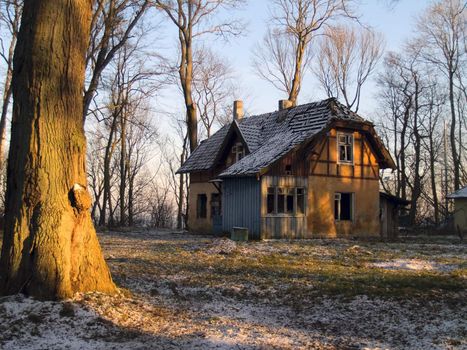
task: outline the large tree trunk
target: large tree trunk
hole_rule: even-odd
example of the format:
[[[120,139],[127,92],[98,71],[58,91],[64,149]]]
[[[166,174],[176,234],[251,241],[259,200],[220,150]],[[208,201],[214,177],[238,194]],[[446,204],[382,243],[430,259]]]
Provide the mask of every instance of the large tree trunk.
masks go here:
[[[83,106],[82,95],[84,82],[85,56],[89,35],[92,0],[30,0],[25,2],[21,27],[15,52],[13,79],[13,110],[11,144],[9,153],[4,242],[0,262],[0,288],[5,295],[21,292],[44,299],[67,298],[78,292],[97,291],[110,293],[116,290],[100,248],[90,215],[91,198],[86,188],[86,142],[82,121]]]

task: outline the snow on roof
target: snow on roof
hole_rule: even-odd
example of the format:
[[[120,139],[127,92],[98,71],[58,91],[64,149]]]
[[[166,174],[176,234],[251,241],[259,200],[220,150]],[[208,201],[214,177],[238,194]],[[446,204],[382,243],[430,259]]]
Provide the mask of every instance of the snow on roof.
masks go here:
[[[301,143],[309,139],[328,126],[332,120],[345,120],[362,122],[366,121],[333,98],[321,101],[310,103],[270,113],[254,116],[237,121],[237,125],[248,147],[250,153],[220,174],[221,177],[236,176],[242,175],[247,176],[256,174],[262,169],[279,159]],[[233,123],[229,126],[225,126],[208,139],[200,144],[178,171],[180,173],[207,170],[213,166],[222,143]]]
[[[455,192],[448,195],[447,198],[451,199],[460,198],[467,198],[467,186],[465,187],[460,189]]]

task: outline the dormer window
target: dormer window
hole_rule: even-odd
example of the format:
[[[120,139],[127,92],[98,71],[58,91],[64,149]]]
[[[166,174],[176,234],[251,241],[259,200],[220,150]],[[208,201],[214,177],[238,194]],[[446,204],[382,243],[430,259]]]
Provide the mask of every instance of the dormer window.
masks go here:
[[[237,162],[243,158],[245,154],[244,148],[242,143],[241,142],[237,142],[233,147],[231,152],[235,154],[235,162]]]
[[[338,163],[353,163],[353,136],[352,134],[342,133],[338,133],[337,138]]]

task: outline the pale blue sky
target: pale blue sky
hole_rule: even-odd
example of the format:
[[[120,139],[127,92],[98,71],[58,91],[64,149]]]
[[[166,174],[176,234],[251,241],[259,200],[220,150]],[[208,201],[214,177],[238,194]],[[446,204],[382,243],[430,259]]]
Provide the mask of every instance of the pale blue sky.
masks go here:
[[[227,43],[217,40],[210,40],[205,43],[225,57],[229,59],[242,87],[240,95],[234,97],[245,100],[246,108],[252,115],[272,111],[277,109],[278,100],[286,98],[283,94],[272,86],[255,75],[251,67],[251,53],[256,43],[260,41],[266,32],[266,23],[269,15],[268,6],[269,0],[249,0],[247,7],[236,14],[248,23],[247,33],[242,37],[233,39]],[[358,12],[361,16],[361,22],[374,28],[383,33],[386,41],[386,50],[400,50],[404,42],[413,35],[415,18],[429,5],[430,1],[426,0],[401,0],[393,5],[389,5],[390,0],[357,0],[359,3]],[[374,120],[374,112],[376,108],[375,93],[376,89],[374,81],[375,73],[363,90],[363,96],[359,113],[367,119]],[[303,85],[299,100],[299,104],[321,99],[325,97],[312,77],[312,73],[308,73],[308,76]],[[183,102],[180,95],[177,100],[173,99],[175,91],[171,90],[163,93],[165,103],[159,104],[158,109],[174,111],[174,104],[183,109]],[[162,121],[166,126],[167,119],[162,117]]]

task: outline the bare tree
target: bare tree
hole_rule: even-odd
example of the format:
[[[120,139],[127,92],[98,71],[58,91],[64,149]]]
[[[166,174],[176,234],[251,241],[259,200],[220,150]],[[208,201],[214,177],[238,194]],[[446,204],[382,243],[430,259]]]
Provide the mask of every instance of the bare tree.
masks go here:
[[[256,50],[253,64],[259,76],[286,92],[292,105],[296,105],[305,71],[310,59],[310,44],[314,38],[324,33],[326,29],[332,25],[336,19],[343,17],[353,17],[350,7],[352,0],[272,0],[271,19],[272,25],[269,29],[269,33],[265,37],[262,44]]]
[[[112,61],[117,53],[126,43],[131,36],[135,28],[151,5],[151,0],[98,0],[93,2],[93,13],[91,23],[91,32],[86,60],[87,74],[89,78],[84,91],[83,104],[83,122],[89,112],[90,106],[99,86],[102,75],[105,69]]]
[[[193,90],[194,99],[199,113],[199,117],[206,132],[206,137],[210,138],[214,123],[218,122],[225,111],[225,107],[231,104],[234,99],[235,89],[233,78],[232,69],[227,59],[223,58],[206,48],[202,48],[195,51],[194,71]]]
[[[424,43],[425,48],[424,55],[426,60],[431,64],[439,68],[447,80],[449,94],[450,116],[450,143],[451,151],[454,162],[454,190],[459,189],[461,184],[461,164],[462,160],[461,153],[462,146],[460,140],[456,140],[460,127],[459,115],[457,114],[456,97],[456,77],[459,70],[465,62],[467,53],[466,48],[467,22],[467,3],[461,0],[440,0],[430,5],[427,10],[419,19],[417,23],[417,27],[421,36],[420,40]]]
[[[215,17],[221,10],[231,10],[239,8],[244,2],[244,0],[200,0],[196,1],[192,0],[184,1],[155,0],[156,6],[165,13],[168,19],[174,24],[178,31],[179,47],[179,51],[180,55],[178,65],[178,72],[186,109],[186,122],[191,153],[198,145],[197,128],[198,118],[196,108],[196,104],[193,97],[193,51],[194,41],[207,34],[213,34],[225,37],[233,35],[239,35],[242,31],[242,23],[234,19],[229,15],[226,21],[216,22]]]
[[[381,35],[369,29],[363,28],[359,30],[352,26],[335,26],[337,27],[328,28],[321,42],[318,56],[317,57],[318,64],[315,73],[323,88],[329,97],[343,98],[347,106],[357,112],[359,108],[362,88],[364,84],[374,70],[383,52],[384,41]]]
[[[19,29],[23,6],[23,0],[0,0],[0,23],[4,24],[8,33],[9,38],[8,48],[3,47],[5,46],[4,38],[0,38],[0,48],[1,46],[0,56],[4,61],[6,65],[5,82],[4,80],[3,91],[2,105],[0,119],[0,169],[3,169],[3,162],[6,149],[6,136],[7,118],[9,106],[12,94],[12,86],[11,86],[13,70],[13,56],[19,30]]]

